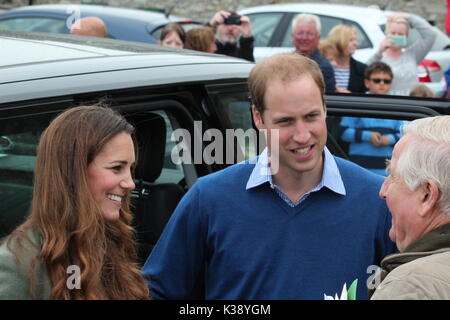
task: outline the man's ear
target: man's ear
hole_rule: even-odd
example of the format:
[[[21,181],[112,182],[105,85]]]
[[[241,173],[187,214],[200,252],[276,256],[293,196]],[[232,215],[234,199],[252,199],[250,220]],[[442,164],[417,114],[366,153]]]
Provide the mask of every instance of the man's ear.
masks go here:
[[[441,193],[438,186],[436,182],[432,180],[427,180],[419,186],[419,191],[420,201],[419,216],[424,217],[434,211],[437,205],[438,200],[440,199]]]
[[[370,84],[370,80],[366,79],[364,79],[364,84],[367,89],[369,89],[370,92],[369,86]]]
[[[262,129],[263,123],[262,115],[258,110],[254,104],[252,106],[252,115],[255,126],[260,130]]]

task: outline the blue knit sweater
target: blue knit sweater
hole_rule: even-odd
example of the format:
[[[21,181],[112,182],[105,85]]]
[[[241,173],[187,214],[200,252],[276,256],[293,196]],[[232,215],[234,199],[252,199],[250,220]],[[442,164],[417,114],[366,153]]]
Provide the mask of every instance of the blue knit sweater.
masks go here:
[[[385,175],[385,159],[391,158],[394,144],[400,139],[400,130],[405,121],[399,120],[367,118],[342,117],[341,126],[346,128],[342,134],[342,140],[350,143],[349,148],[349,156],[350,160],[380,175]],[[371,136],[373,132],[378,132],[382,135],[388,136],[391,144],[382,146],[376,147],[371,143]]]
[[[357,299],[367,299],[366,279],[373,274],[366,270],[370,265],[378,265],[383,257],[396,251],[395,246],[389,239],[390,215],[383,201],[377,196],[383,179],[347,161],[335,158],[347,191],[345,196],[337,194],[326,188],[312,194],[299,206],[291,208],[266,184],[246,190],[246,184],[254,165],[239,164],[199,179],[180,203],[169,222],[160,239],[143,268],[143,274],[150,277],[149,285],[155,299],[177,299],[192,298],[193,288],[201,282],[206,299],[323,299],[325,294],[329,295],[340,294],[345,283],[349,286],[353,280],[358,279]]]

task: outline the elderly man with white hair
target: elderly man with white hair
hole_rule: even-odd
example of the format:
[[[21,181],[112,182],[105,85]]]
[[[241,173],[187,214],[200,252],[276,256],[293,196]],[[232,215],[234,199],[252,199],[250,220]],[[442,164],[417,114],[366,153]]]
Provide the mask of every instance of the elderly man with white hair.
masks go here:
[[[392,226],[389,234],[391,239],[396,242],[400,253],[387,256],[381,263],[382,270],[381,275],[382,281],[370,299],[374,300],[395,299],[450,299],[450,116],[439,116],[416,120],[406,125],[403,129],[404,135],[394,148],[392,158],[388,164],[389,175],[386,179],[380,191],[380,196],[385,199],[392,214]]]
[[[292,42],[295,48],[295,52],[303,55],[315,61],[319,66],[324,77],[326,94],[335,92],[336,87],[334,70],[330,62],[320,55],[319,48],[318,50],[321,37],[321,23],[319,17],[315,15],[302,13],[297,15],[292,22]]]

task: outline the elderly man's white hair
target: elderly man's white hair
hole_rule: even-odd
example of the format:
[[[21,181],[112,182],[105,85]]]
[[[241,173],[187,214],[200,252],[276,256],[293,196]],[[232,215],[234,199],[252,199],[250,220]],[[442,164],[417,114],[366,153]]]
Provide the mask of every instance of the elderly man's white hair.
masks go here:
[[[415,190],[419,185],[428,179],[435,181],[439,188],[441,195],[438,204],[443,213],[450,214],[450,116],[437,116],[415,120],[405,125],[402,129],[403,135],[410,134],[414,137],[402,153],[399,156],[396,167],[399,177],[403,179],[406,184],[411,191]]]
[[[303,13],[299,14],[293,19],[292,24],[292,30],[294,30],[297,24],[297,23],[301,22],[304,23],[308,23],[312,22],[315,23],[316,28],[319,35],[321,34],[321,23],[319,17],[315,15],[311,14],[310,14]]]

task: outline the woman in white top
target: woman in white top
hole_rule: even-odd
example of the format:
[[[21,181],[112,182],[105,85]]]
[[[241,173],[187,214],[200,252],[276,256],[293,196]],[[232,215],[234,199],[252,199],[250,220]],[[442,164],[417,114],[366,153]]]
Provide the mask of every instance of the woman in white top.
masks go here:
[[[417,66],[424,58],[431,48],[436,38],[436,34],[429,23],[421,18],[405,13],[396,13],[389,16],[386,31],[386,37],[380,44],[378,51],[369,59],[368,64],[377,61],[381,61],[387,63],[391,68],[394,75],[392,87],[389,93],[395,95],[408,95],[411,88],[418,83],[418,75]],[[407,42],[410,25],[418,31],[421,39],[419,39],[413,43],[409,44]]]

